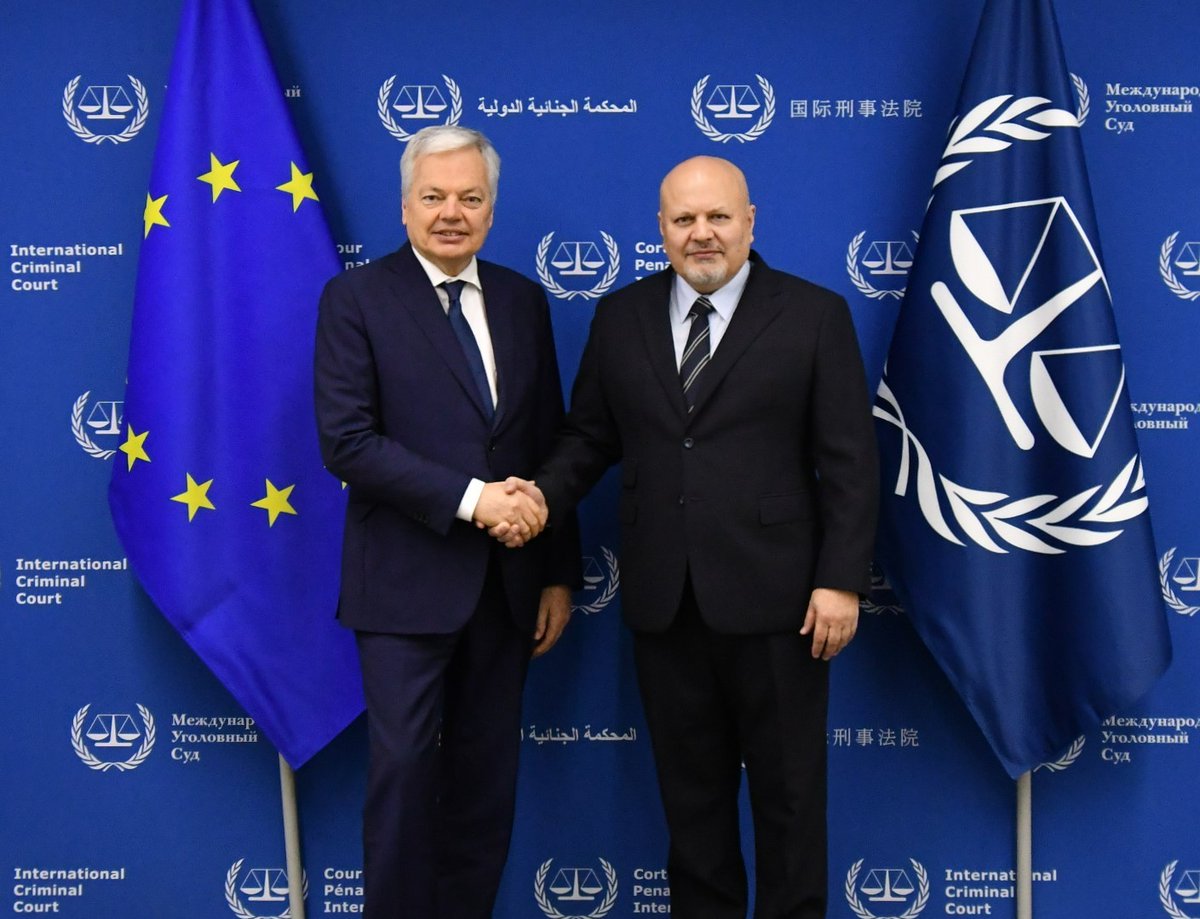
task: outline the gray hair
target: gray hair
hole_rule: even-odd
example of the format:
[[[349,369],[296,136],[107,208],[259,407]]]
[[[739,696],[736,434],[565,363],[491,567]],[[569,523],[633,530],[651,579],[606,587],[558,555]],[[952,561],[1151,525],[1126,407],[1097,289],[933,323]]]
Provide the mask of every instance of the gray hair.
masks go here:
[[[439,125],[426,127],[415,133],[408,142],[400,161],[401,185],[401,197],[406,198],[411,186],[413,170],[418,159],[427,155],[471,148],[478,150],[484,160],[488,184],[493,204],[497,198],[500,167],[500,157],[490,141],[481,133],[475,130],[456,125]]]

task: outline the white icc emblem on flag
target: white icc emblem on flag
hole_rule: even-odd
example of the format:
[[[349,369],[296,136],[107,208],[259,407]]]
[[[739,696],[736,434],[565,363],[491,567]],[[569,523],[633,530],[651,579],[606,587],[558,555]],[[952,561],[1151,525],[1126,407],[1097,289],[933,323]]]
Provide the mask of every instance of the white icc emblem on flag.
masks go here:
[[[977,370],[1014,444],[1023,451],[1031,450],[1043,431],[1061,448],[1087,460],[1096,456],[1125,386],[1119,343],[1084,341],[1070,347],[1035,350],[1028,354],[1029,376],[1022,380],[1037,418],[1029,418],[1019,409],[1009,365],[1070,308],[1102,290],[1106,309],[1111,298],[1095,246],[1065,196],[1056,196],[955,209],[949,214],[949,250],[955,278],[934,280],[928,291],[939,312]],[[1015,549],[1051,554],[1110,541],[1122,533],[1121,524],[1147,510],[1141,464],[1136,454],[1128,458],[1116,475],[1073,494],[1013,494],[947,479],[905,420],[903,409],[884,376],[874,414],[904,433],[896,493],[904,495],[911,474],[916,476],[918,501],[926,521],[943,538],[962,546],[964,538],[994,553]],[[971,165],[980,156],[1008,151],[1014,143],[1045,141],[1053,129],[1078,128],[1077,115],[1048,106],[1046,97],[1001,95],[974,106],[953,129],[934,188]],[[1086,391],[1073,391],[1061,383],[1082,374],[1099,383]],[[957,534],[942,511],[944,499],[962,535]],[[1055,281],[1049,297],[1030,292],[1043,290],[1049,278]],[[947,279],[961,290],[957,296]]]

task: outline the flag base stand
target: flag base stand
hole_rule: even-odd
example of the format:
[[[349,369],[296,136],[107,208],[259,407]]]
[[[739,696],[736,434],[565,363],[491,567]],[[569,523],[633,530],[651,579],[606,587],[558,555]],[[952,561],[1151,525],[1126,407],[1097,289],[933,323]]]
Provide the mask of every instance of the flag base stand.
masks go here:
[[[1016,788],[1016,919],[1032,919],[1032,815],[1031,772],[1027,771],[1017,779]]]

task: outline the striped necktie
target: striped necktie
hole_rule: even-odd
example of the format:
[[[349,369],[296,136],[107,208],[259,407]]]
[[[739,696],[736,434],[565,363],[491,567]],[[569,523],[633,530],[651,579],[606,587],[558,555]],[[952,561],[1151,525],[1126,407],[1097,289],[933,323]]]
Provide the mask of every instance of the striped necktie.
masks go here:
[[[696,299],[688,315],[691,324],[681,360],[679,372],[681,384],[689,412],[694,408],[694,393],[698,379],[711,357],[709,326],[709,314],[715,310],[710,300],[702,295]]]

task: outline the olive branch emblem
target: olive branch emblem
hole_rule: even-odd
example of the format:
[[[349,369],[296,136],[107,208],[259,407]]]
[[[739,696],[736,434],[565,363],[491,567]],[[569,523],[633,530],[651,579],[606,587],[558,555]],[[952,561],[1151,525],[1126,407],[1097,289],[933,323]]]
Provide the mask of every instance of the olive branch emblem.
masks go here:
[[[715,142],[726,143],[732,138],[744,143],[756,140],[770,125],[775,115],[775,96],[772,86],[764,77],[756,74],[756,80],[764,95],[764,104],[763,113],[750,130],[744,133],[722,133],[709,122],[703,112],[702,100],[704,91],[711,76],[707,74],[695,85],[691,99],[691,114],[696,125],[705,135]]]
[[[268,917],[260,916],[248,910],[241,901],[237,893],[236,881],[245,859],[239,859],[231,867],[227,875],[225,885],[225,896],[227,904],[239,919],[291,919],[290,905],[277,915]],[[302,898],[307,899],[309,888],[307,873],[305,871],[302,882]]]
[[[591,615],[602,611],[615,596],[619,588],[619,564],[615,554],[605,547],[600,548],[608,569],[605,587],[601,594],[588,603],[577,606],[572,606],[572,612],[582,612],[586,615]]]
[[[915,476],[918,502],[927,523],[943,538],[957,545],[965,545],[948,524],[941,506],[944,498],[964,537],[988,551],[1004,555],[1012,548],[1046,554],[1063,554],[1067,547],[1096,546],[1113,540],[1124,531],[1120,524],[1143,513],[1148,507],[1140,459],[1136,453],[1108,483],[1097,484],[1067,498],[1049,494],[1013,497],[1005,493],[965,487],[936,472],[926,450],[907,425],[897,399],[886,382],[881,382],[873,415],[899,429],[903,436],[895,494],[906,495],[910,476]]]
[[[1160,251],[1159,268],[1161,276],[1164,282],[1175,295],[1186,301],[1194,301],[1200,297],[1200,291],[1192,291],[1179,281],[1174,274],[1170,264],[1172,254],[1179,232],[1177,231],[1165,239]]]
[[[1160,877],[1159,888],[1160,901],[1164,909],[1173,919],[1196,919],[1182,911],[1175,903],[1170,890],[1174,872],[1178,864],[1178,859],[1168,864]]]
[[[1168,572],[1177,548],[1171,547],[1160,560],[1159,567],[1160,584],[1163,598],[1171,608],[1181,615],[1192,616],[1200,610],[1200,606],[1190,606],[1181,600],[1170,585],[1168,579]]]
[[[1035,772],[1045,769],[1054,772],[1059,772],[1063,771],[1073,764],[1079,757],[1085,745],[1085,737],[1081,736],[1075,740],[1064,754],[1057,760],[1041,764],[1034,768]]]
[[[1078,128],[1081,123],[1079,115],[1059,108],[1049,107],[1051,100],[1040,96],[1028,96],[1017,98],[1010,94],[1002,94],[980,102],[950,127],[950,136],[942,155],[942,163],[933,180],[933,188],[974,162],[974,157],[1008,149],[1015,141],[1034,142],[1049,138],[1053,128]],[[972,156],[947,163],[948,158]]]
[[[545,880],[554,859],[547,859],[539,868],[535,876],[534,895],[538,905],[549,919],[600,919],[611,910],[616,901],[618,889],[618,881],[615,871],[610,863],[603,859],[598,859],[606,878],[606,891],[604,899],[597,908],[585,916],[581,915],[569,916],[559,911],[550,901],[545,893]]]
[[[73,406],[71,427],[74,436],[78,444],[90,455],[101,460],[107,460],[115,454],[115,450],[102,448],[94,443],[83,428],[83,411],[90,396],[90,391],[87,391],[77,399]]]
[[[910,857],[910,862],[917,876],[917,895],[912,905],[897,917],[878,917],[862,905],[857,895],[857,887],[856,882],[864,860],[860,859],[852,865],[847,875],[844,887],[846,897],[851,909],[859,919],[915,919],[923,910],[929,899],[929,886],[927,873],[920,863]]]
[[[71,734],[72,746],[78,757],[91,769],[103,772],[113,769],[120,771],[130,771],[142,763],[149,755],[154,745],[156,736],[154,719],[148,709],[140,704],[136,705],[144,727],[142,744],[130,759],[123,761],[103,761],[96,757],[86,746],[83,741],[83,725],[91,705],[85,705],[77,712],[72,721]]]
[[[551,232],[542,238],[537,249],[535,261],[539,279],[548,292],[561,299],[571,300],[577,297],[585,299],[597,299],[602,296],[611,288],[619,273],[620,267],[619,250],[613,237],[602,230],[600,234],[607,251],[609,267],[600,282],[589,290],[569,290],[554,280],[547,267],[547,254],[555,234]]]
[[[127,75],[136,94],[137,106],[134,118],[124,130],[117,134],[97,134],[92,132],[79,120],[74,108],[74,97],[82,75],[76,75],[67,85],[64,91],[62,106],[64,117],[72,131],[84,142],[97,145],[105,142],[120,143],[127,142],[139,133],[148,118],[149,110],[148,94],[143,84],[131,75]]]
[[[846,263],[847,271],[854,286],[866,296],[872,299],[882,299],[890,297],[901,300],[906,292],[906,287],[895,289],[878,289],[872,286],[863,276],[859,269],[858,254],[865,235],[865,230],[858,234],[852,239],[847,252]],[[914,242],[919,242],[919,233],[912,231]]]
[[[394,74],[381,85],[377,99],[377,113],[384,126],[395,139],[402,142],[407,142],[415,132],[406,132],[391,115],[387,107],[396,78]],[[442,78],[449,93],[451,104],[451,113],[444,123],[448,125],[458,124],[462,114],[462,98],[459,88],[453,79],[443,73]]]

